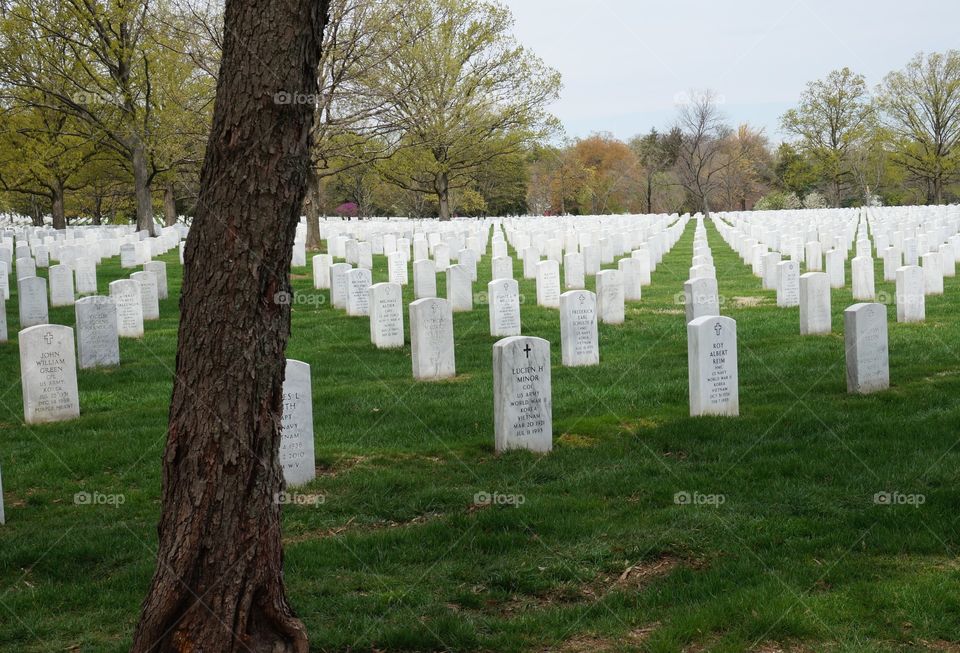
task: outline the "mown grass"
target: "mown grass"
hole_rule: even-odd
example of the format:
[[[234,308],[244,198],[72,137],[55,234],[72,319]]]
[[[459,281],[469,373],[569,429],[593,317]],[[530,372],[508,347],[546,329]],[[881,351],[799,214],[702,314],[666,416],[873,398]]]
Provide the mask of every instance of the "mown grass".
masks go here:
[[[314,650],[667,651],[960,651],[960,566],[957,561],[960,451],[960,280],[948,279],[944,297],[929,298],[925,325],[890,325],[891,390],[865,398],[846,395],[841,311],[853,302],[849,290],[833,291],[834,335],[801,338],[798,309],[781,309],[712,228],[708,228],[725,305],[721,311],[739,321],[741,411],[739,418],[689,418],[687,405],[686,336],[681,306],[675,305],[692,256],[692,224],[655,273],[642,301],[628,305],[625,326],[600,325],[601,366],[577,370],[559,367],[559,313],[535,307],[535,284],[521,280],[523,329],[553,342],[554,453],[493,455],[491,347],[485,306],[455,317],[457,379],[440,383],[413,383],[409,348],[379,352],[370,345],[368,321],[329,308],[327,291],[312,290],[308,269],[294,269],[293,335],[287,355],[312,364],[318,479],[297,492],[324,496],[321,505],[285,507],[286,578],[292,602],[308,626]],[[159,474],[175,350],[177,299],[168,299],[142,341],[122,340],[120,369],[80,372],[81,419],[30,429],[23,426],[16,341],[0,345],[0,450],[8,523],[0,532],[0,651],[124,651],[153,569],[159,501]],[[124,495],[121,506],[76,506],[72,496],[82,491]],[[873,502],[878,491],[924,495],[923,505],[881,506]],[[522,506],[477,507],[473,498],[481,492],[521,496]],[[676,505],[677,492],[723,495],[723,504]],[[100,267],[100,287],[125,275],[113,261]],[[181,278],[175,254],[166,257],[174,298]],[[51,320],[73,325],[73,309],[53,309]],[[487,257],[474,290],[482,292],[491,275]],[[374,281],[387,280],[385,259],[376,257]],[[11,335],[16,333],[16,300],[7,303]]]

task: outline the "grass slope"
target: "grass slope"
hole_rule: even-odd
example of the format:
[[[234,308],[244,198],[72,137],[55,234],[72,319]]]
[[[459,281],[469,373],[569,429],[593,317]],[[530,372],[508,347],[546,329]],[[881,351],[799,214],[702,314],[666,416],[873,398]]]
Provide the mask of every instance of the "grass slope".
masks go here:
[[[891,390],[865,398],[845,394],[842,310],[853,302],[849,290],[833,291],[834,336],[800,337],[798,309],[781,309],[712,227],[708,228],[726,314],[738,320],[742,416],[734,419],[688,417],[684,318],[676,299],[691,263],[693,224],[655,272],[641,302],[628,304],[625,326],[600,325],[601,366],[568,370],[559,366],[559,312],[535,307],[535,282],[521,280],[523,331],[553,342],[554,453],[493,455],[491,347],[485,306],[454,317],[458,378],[444,383],[413,383],[409,348],[385,353],[370,346],[368,319],[350,318],[328,306],[328,292],[312,290],[308,269],[294,269],[293,335],[287,355],[312,364],[319,478],[297,492],[323,496],[319,506],[292,505],[285,508],[286,576],[291,599],[308,626],[315,650],[678,651],[960,651],[960,566],[957,562],[960,449],[960,279],[947,279],[945,296],[929,298],[925,325],[890,325]],[[120,369],[79,372],[82,417],[74,422],[27,428],[23,425],[16,341],[0,345],[0,450],[8,523],[0,533],[0,651],[124,651],[153,569],[159,502],[159,473],[176,345],[177,299],[169,299],[142,341],[122,340]],[[873,495],[882,491],[924,495],[922,506],[876,506]],[[123,505],[74,505],[77,491],[123,496]],[[486,492],[523,497],[520,506],[476,506],[475,495]],[[722,495],[722,504],[676,505],[677,492]],[[114,260],[99,268],[100,288],[125,275]],[[181,280],[175,254],[167,257],[172,298],[177,296]],[[51,321],[74,325],[73,309],[51,309]],[[385,258],[375,257],[374,281],[387,280]],[[490,279],[489,257],[480,264],[479,294]],[[17,331],[15,297],[7,305],[11,335]],[[892,284],[876,284],[892,297]]]

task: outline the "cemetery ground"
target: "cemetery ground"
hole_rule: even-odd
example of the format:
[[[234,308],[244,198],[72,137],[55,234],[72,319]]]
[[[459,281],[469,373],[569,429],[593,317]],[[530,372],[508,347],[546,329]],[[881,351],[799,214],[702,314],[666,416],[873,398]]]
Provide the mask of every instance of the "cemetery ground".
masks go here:
[[[312,366],[318,479],[291,492],[284,510],[286,581],[292,604],[306,623],[314,650],[686,651],[960,651],[960,522],[960,279],[946,279],[946,295],[928,298],[925,324],[899,325],[890,304],[890,390],[866,397],[846,394],[842,310],[853,303],[849,288],[833,291],[833,335],[800,336],[798,308],[782,309],[708,223],[724,314],[738,320],[741,417],[688,417],[686,331],[680,297],[692,250],[693,223],[657,269],[640,303],[628,303],[624,326],[600,325],[601,365],[587,368],[560,367],[559,311],[535,307],[535,282],[521,280],[523,333],[549,339],[553,358],[554,451],[549,456],[518,452],[494,456],[491,353],[486,306],[454,315],[457,377],[447,382],[414,383],[409,350],[378,351],[370,344],[368,318],[348,317],[328,306],[329,291],[313,290],[309,268],[295,268],[292,336],[287,354]],[[120,368],[78,371],[82,417],[69,423],[23,426],[16,342],[0,344],[0,450],[8,525],[0,527],[0,651],[125,651],[154,567],[160,491],[160,465],[175,356],[180,268],[168,254],[170,294],[142,340],[122,339]],[[127,274],[113,258],[98,269],[100,291]],[[479,300],[490,278],[490,256],[483,258],[474,291]],[[74,325],[73,307],[51,309],[51,322]],[[882,261],[877,259],[877,290],[892,298],[894,284],[882,282]],[[7,305],[11,337],[17,333],[16,296]],[[387,280],[385,258],[375,257],[374,282]]]

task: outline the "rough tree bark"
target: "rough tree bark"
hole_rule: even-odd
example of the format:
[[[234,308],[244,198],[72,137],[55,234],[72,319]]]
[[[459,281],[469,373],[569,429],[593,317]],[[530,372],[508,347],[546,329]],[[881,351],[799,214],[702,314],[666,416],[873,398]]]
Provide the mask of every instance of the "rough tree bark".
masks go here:
[[[289,305],[275,296],[288,290],[292,247],[308,170],[313,112],[311,105],[275,103],[274,95],[311,96],[317,92],[317,68],[328,0],[290,0],[283,2],[226,0],[224,45],[212,126],[202,172],[197,210],[186,246],[176,372],[163,465],[162,505],[157,566],[133,641],[132,652],[306,653],[309,643],[302,622],[295,617],[285,595],[278,495],[283,489],[282,471],[278,462],[284,356],[290,325]]]
[[[131,162],[134,180],[137,228],[138,231],[147,230],[151,236],[155,235],[155,229],[150,182],[150,177],[147,160],[146,147],[138,141],[131,149]]]
[[[30,200],[31,204],[31,218],[33,226],[42,227],[44,224],[44,219],[39,205],[35,196],[31,196]]]
[[[163,207],[164,209],[164,222],[165,226],[172,226],[176,224],[178,218],[176,204],[175,190],[173,182],[167,182],[164,187]]]
[[[320,196],[320,181],[313,164],[308,172],[306,193],[303,208],[307,221],[306,248],[310,250],[317,250],[321,249],[321,240],[319,232],[319,224],[321,197]]]
[[[442,221],[450,220],[451,216],[449,200],[449,178],[447,173],[440,173],[437,178],[435,187],[438,198],[439,210],[439,219]]]
[[[59,180],[55,180],[51,188],[51,211],[53,224],[52,225],[54,229],[61,230],[66,229],[65,206],[65,188],[63,182]]]

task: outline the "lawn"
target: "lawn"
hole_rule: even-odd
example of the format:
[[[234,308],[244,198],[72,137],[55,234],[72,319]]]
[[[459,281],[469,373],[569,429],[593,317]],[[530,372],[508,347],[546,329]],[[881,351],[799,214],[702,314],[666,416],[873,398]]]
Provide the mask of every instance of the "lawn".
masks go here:
[[[292,603],[307,625],[314,650],[463,651],[960,651],[960,515],[960,279],[946,279],[946,295],[927,299],[927,322],[920,325],[889,324],[891,390],[866,397],[846,395],[842,311],[853,302],[849,288],[833,292],[833,336],[799,336],[799,308],[783,309],[709,225],[724,313],[738,322],[741,414],[738,418],[689,418],[687,399],[686,334],[679,294],[692,256],[693,222],[656,271],[642,301],[628,304],[623,326],[600,325],[601,364],[596,368],[561,368],[558,311],[535,307],[535,282],[521,280],[523,332],[552,342],[554,451],[545,457],[524,452],[493,455],[492,352],[485,305],[454,316],[458,377],[439,383],[413,383],[409,348],[379,352],[369,343],[369,323],[330,308],[327,291],[313,291],[308,268],[294,268],[293,334],[287,355],[312,364],[318,479],[296,491],[323,500],[285,506],[286,580]],[[175,253],[166,256],[172,298],[161,302],[161,321],[148,322],[143,340],[122,340],[120,368],[79,372],[81,417],[70,423],[24,426],[16,339],[0,347],[0,456],[8,525],[0,527],[0,651],[124,651],[153,571],[159,503],[160,466],[175,354],[180,271]],[[115,258],[99,267],[99,287],[126,275]],[[478,301],[490,279],[490,256],[479,263]],[[50,309],[52,322],[74,325],[72,309]],[[6,303],[10,335],[18,331],[16,297]],[[374,282],[387,280],[386,260],[375,256]],[[877,290],[893,296],[877,259]],[[76,505],[77,492],[101,497],[97,505]],[[500,495],[500,505],[478,505],[483,493]],[[876,502],[876,493],[890,493],[894,506]]]

